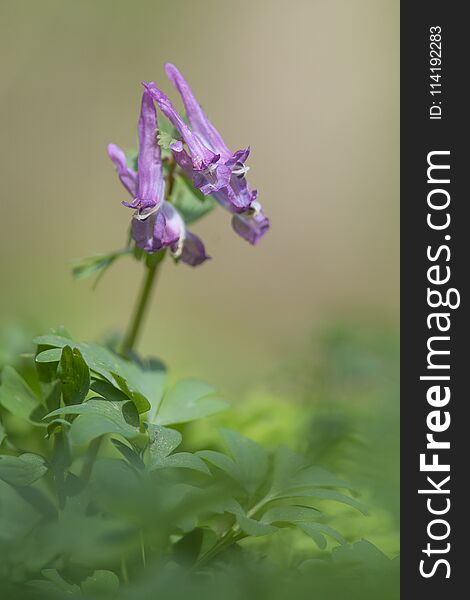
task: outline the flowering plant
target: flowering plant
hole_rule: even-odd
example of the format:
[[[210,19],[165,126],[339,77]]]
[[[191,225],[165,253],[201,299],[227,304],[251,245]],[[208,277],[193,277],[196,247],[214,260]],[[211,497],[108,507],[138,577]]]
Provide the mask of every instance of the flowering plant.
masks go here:
[[[10,597],[39,598],[86,597],[147,598],[149,593],[183,595],[196,588],[205,597],[215,589],[198,588],[202,577],[233,582],[238,567],[262,560],[248,543],[289,530],[304,535],[324,551],[328,538],[338,545],[333,554],[335,561],[346,564],[350,557],[372,552],[378,561],[388,560],[369,544],[352,546],[330,525],[329,508],[336,504],[364,512],[347,482],[282,445],[271,452],[233,430],[221,429],[222,447],[195,447],[185,440],[186,424],[215,415],[228,407],[212,386],[198,380],[181,380],[169,386],[165,365],[159,360],[139,357],[135,349],[158,270],[166,256],[195,267],[209,259],[202,241],[189,227],[219,204],[232,215],[233,230],[252,245],[258,243],[270,224],[246,178],[249,148],[231,152],[199,106],[187,82],[173,64],[165,69],[182,98],[187,118],[181,117],[165,94],[153,83],[144,83],[138,128],[139,148],[137,155],[128,154],[112,143],[107,151],[130,198],[122,203],[133,211],[129,240],[124,250],[83,261],[73,269],[77,277],[103,272],[122,255],[130,254],[146,265],[144,283],[128,330],[119,346],[110,347],[76,341],[62,328],[34,338],[35,351],[25,361],[3,368],[0,390],[0,515],[7,515],[8,526],[0,538],[5,557],[0,566],[0,581]],[[311,548],[298,564],[311,571]]]

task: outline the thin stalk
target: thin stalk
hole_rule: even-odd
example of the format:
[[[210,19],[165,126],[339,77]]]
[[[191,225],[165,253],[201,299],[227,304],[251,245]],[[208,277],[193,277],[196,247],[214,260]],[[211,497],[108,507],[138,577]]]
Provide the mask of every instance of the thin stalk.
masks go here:
[[[151,256],[147,256],[146,266],[147,270],[133,316],[123,342],[122,349],[122,354],[125,356],[133,351],[143,323],[145,315],[160,265],[165,255],[163,251]],[[173,159],[169,162],[168,169],[168,173],[166,177],[166,199],[170,200],[173,190],[175,175],[176,163]]]
[[[100,448],[102,441],[103,435],[92,440],[89,445],[86,453],[83,465],[81,471],[80,476],[82,480],[86,483],[89,481],[96,458]]]
[[[128,582],[129,584],[129,579],[126,560],[123,556],[121,559],[121,574],[123,582],[127,584]]]
[[[195,562],[191,570],[194,571],[200,568],[211,560],[218,554],[227,547],[245,537],[238,524],[236,522],[212,547]],[[248,511],[247,512],[247,517],[251,518],[263,507],[274,498],[268,494],[263,498]]]
[[[124,339],[122,351],[125,356],[133,350],[137,339],[140,332],[151,295],[151,293],[155,283],[159,265],[161,264],[162,260],[152,260],[147,266],[147,270],[133,317],[130,323],[129,328]]]
[[[224,549],[236,541],[236,532],[232,529],[231,529],[225,533],[219,541],[196,561],[190,571],[193,572],[199,569],[206,564],[211,560]]]
[[[140,530],[140,538],[141,556],[144,569],[146,568],[146,559],[145,540],[143,530]]]

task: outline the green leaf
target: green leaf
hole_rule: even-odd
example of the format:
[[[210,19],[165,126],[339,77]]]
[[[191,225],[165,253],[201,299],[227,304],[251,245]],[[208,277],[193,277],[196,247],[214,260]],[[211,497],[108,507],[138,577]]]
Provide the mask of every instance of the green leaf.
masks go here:
[[[176,176],[171,197],[171,201],[183,217],[186,224],[191,224],[198,220],[213,210],[217,203],[212,196],[205,196],[201,193],[183,176]]]
[[[150,405],[150,414],[155,414],[160,405],[166,373],[160,362],[158,366],[153,362],[141,366],[123,359],[109,350],[98,345],[89,343],[76,343],[67,338],[54,335],[46,335],[35,338],[34,343],[62,348],[68,345],[79,350],[90,370],[102,377],[119,390],[126,386],[133,400],[141,411],[148,410]],[[125,380],[125,386],[122,385]]]
[[[16,416],[28,420],[31,414],[39,404],[39,401],[33,392],[21,376],[17,373],[15,369],[7,365],[2,372],[2,383],[0,387],[0,404],[10,412]]]
[[[168,133],[165,131],[160,130],[158,133],[157,138],[158,143],[163,150],[170,150],[171,145],[175,143],[177,140],[171,135],[173,134]]]
[[[81,415],[73,421],[71,428],[71,439],[76,444],[85,444],[102,435],[110,433],[118,434],[131,441],[140,435],[139,424],[139,416],[135,407],[131,401],[123,402],[110,401],[99,398],[92,398],[86,402],[76,405],[71,405],[60,408],[48,414],[47,419],[67,414]]]
[[[338,546],[332,549],[332,557],[334,562],[339,564],[360,566],[361,564],[369,568],[380,569],[387,568],[395,563],[397,559],[391,560],[378,548],[369,541],[363,539],[352,544],[346,544],[342,546]]]
[[[62,352],[62,348],[51,348],[41,352],[36,355],[35,360],[36,362],[41,364],[46,363],[52,363],[61,361]]]
[[[279,493],[288,489],[304,487],[341,487],[350,489],[349,484],[344,481],[337,478],[332,474],[326,470],[316,466],[307,466],[303,457],[284,446],[279,446],[274,455],[272,484],[270,492],[270,496],[275,496]]]
[[[114,597],[119,589],[119,579],[114,572],[107,570],[95,570],[93,574],[86,579],[81,584],[81,589],[86,595],[104,597]]]
[[[270,508],[265,512],[260,520],[261,522],[269,524],[274,523],[288,523],[307,522],[311,520],[318,520],[318,517],[322,514],[318,510],[312,507],[304,506],[276,506]]]
[[[183,380],[176,383],[164,396],[154,421],[158,425],[168,425],[188,422],[193,420],[211,415],[221,411],[227,407],[227,403],[223,400],[215,396],[215,390],[207,384],[196,380]]]
[[[141,414],[149,411],[151,407],[150,403],[144,395],[136,389],[132,389],[132,383],[129,384],[124,377],[116,373],[113,373],[114,377],[116,380],[122,392],[124,392],[133,402],[139,414]]]
[[[38,455],[29,453],[25,453],[19,456],[0,456],[0,479],[13,486],[26,486],[31,484],[40,478],[47,472],[48,468],[44,459]]]
[[[73,595],[80,591],[77,585],[68,583],[58,572],[56,569],[43,569],[41,573],[47,579],[56,586],[60,590],[64,592],[68,595]]]
[[[73,349],[69,346],[65,346],[62,351],[60,366],[60,378],[62,386],[62,394],[65,405],[74,404],[78,404],[84,401],[88,393],[90,385],[90,371],[79,349],[75,348]]]
[[[89,368],[100,375],[105,379],[118,386],[112,374],[114,372],[121,372],[126,363],[119,357],[107,349],[91,343],[77,343],[65,337],[54,335],[44,335],[36,337],[33,341],[37,344],[51,346],[57,348],[62,348],[68,345],[73,348],[78,348]]]
[[[180,444],[182,440],[182,435],[178,431],[157,425],[149,424],[149,443],[148,448],[149,462],[149,466],[162,460],[172,453]]]
[[[363,514],[367,516],[367,511],[363,504],[351,497],[335,491],[326,489],[311,487],[294,487],[278,493],[275,498],[277,499],[298,498],[317,498],[323,500],[330,500],[350,506],[354,508]]]
[[[88,257],[76,262],[72,268],[72,274],[75,279],[84,279],[94,274],[98,274],[93,286],[94,288],[104,274],[118,258],[130,254],[130,249],[126,248],[114,252]]]
[[[202,458],[224,471],[230,477],[240,484],[251,495],[265,482],[268,468],[268,455],[266,451],[254,441],[230,430],[222,429],[221,433],[230,452],[231,457],[216,451],[201,451],[196,453]]]
[[[101,380],[93,380],[90,385],[90,389],[97,393],[105,399],[117,402],[121,402],[128,401],[129,397],[125,393],[118,389],[108,382]]]
[[[170,149],[170,145],[177,140],[179,135],[178,132],[170,122],[160,114],[159,116],[158,125],[157,140],[162,150],[162,155],[163,159],[172,159],[172,154]],[[134,170],[137,170],[137,162],[136,162]],[[166,162],[164,162],[164,167],[166,166]]]
[[[234,514],[236,518],[241,530],[248,535],[256,537],[272,534],[278,531],[278,528],[270,524],[263,523],[247,516],[247,515],[241,506],[235,499],[230,500],[225,508],[225,511]]]
[[[136,452],[130,447],[119,440],[115,439],[110,440],[116,448],[126,459],[132,466],[139,470],[143,470],[145,466],[142,460],[137,452]]]
[[[159,463],[154,464],[152,468],[154,469],[159,468],[185,468],[198,471],[207,474],[211,473],[201,458],[194,454],[187,452],[182,452],[180,453],[172,454],[164,459]]]
[[[203,461],[197,455],[186,452],[171,454],[176,447],[181,443],[181,434],[177,431],[156,425],[151,424],[149,427],[150,440],[148,450],[148,469],[152,470],[171,467],[176,468],[185,468],[199,471],[208,474],[209,470]]]
[[[228,448],[237,467],[237,479],[250,494],[254,493],[265,481],[268,468],[268,455],[266,451],[254,441],[234,431],[222,428],[221,432],[224,440]]]
[[[174,552],[173,556],[175,561],[180,564],[192,565],[200,554],[204,537],[204,530],[201,528],[197,528],[184,535],[174,546]]]
[[[313,539],[320,549],[324,549],[326,546],[326,541],[323,534],[330,536],[341,544],[346,544],[346,540],[341,536],[341,534],[329,526],[317,523],[299,523],[298,527]]]
[[[222,453],[215,451],[209,450],[204,451],[198,451],[197,454],[199,456],[203,459],[217,467],[223,471],[230,477],[236,481],[240,479],[241,475],[237,466],[233,459],[226,455]]]

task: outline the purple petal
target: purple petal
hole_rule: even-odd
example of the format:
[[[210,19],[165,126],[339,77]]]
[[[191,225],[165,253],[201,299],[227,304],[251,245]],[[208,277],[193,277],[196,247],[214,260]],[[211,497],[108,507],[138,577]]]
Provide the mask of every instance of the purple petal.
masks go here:
[[[223,164],[217,164],[214,169],[209,169],[204,172],[195,172],[193,180],[195,187],[201,190],[204,195],[209,195],[228,186],[229,185],[232,173],[232,169]]]
[[[255,245],[267,231],[270,226],[269,220],[266,218],[260,205],[256,202],[253,210],[240,214],[235,214],[232,218],[232,225],[234,230],[242,237],[251,244]]]
[[[135,197],[137,193],[138,180],[136,172],[127,166],[125,154],[121,148],[114,144],[109,144],[107,148],[108,155],[116,167],[120,181],[124,186],[131,196]]]
[[[226,209],[233,213],[243,213],[250,209],[252,203],[255,199],[257,194],[256,192],[251,192],[245,178],[239,178],[232,174],[229,185],[228,186],[213,193],[214,198]]]
[[[135,215],[132,221],[132,236],[137,246],[145,250],[150,253],[153,253],[168,247],[175,253],[180,245],[180,240],[184,239],[185,231],[184,222],[173,206],[164,201],[160,210],[152,213],[145,219],[139,218],[139,215]]]
[[[173,84],[177,89],[181,96],[189,122],[192,128],[202,139],[210,149],[219,154],[226,160],[233,155],[228,149],[219,133],[210,122],[194,96],[193,92],[185,79],[179,71],[173,64],[167,63],[165,69],[168,77]]]
[[[160,109],[178,131],[189,149],[193,165],[196,170],[205,170],[212,164],[217,162],[220,158],[220,154],[213,153],[191,130],[185,123],[168,98],[153,82],[148,83],[143,82],[144,87],[157,103]]]
[[[142,220],[135,217],[132,219],[131,230],[132,237],[136,244],[136,246],[151,253],[161,249],[154,246],[154,239],[153,234],[157,214],[155,212],[146,219]]]
[[[230,166],[234,166],[238,163],[244,165],[244,164],[248,158],[250,153],[250,147],[246,147],[248,148],[237,150],[226,162],[226,164]]]
[[[160,224],[156,224],[154,233],[154,237],[158,239],[163,247],[170,247],[173,253],[178,252],[179,241],[184,239],[186,231],[185,225],[182,217],[175,207],[171,204],[165,201],[162,206],[161,210],[159,214],[163,217]]]
[[[191,266],[197,266],[211,258],[205,253],[205,248],[201,239],[190,231],[186,231],[186,237],[184,241],[181,257],[181,261]]]
[[[157,128],[157,118],[155,106],[152,97],[145,90],[142,97],[141,110],[138,126],[139,138],[138,172],[138,206],[143,209],[155,207],[159,207],[163,200],[164,184],[161,157],[161,150],[156,138]]]
[[[177,141],[170,145],[170,149],[171,149],[176,162],[190,177],[193,177],[194,173],[193,165],[190,157],[184,148],[182,141]]]

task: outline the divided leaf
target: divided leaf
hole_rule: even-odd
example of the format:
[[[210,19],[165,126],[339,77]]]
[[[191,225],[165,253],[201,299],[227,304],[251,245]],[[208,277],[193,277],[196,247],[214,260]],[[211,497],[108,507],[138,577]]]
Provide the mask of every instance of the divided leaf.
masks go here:
[[[150,439],[148,449],[148,469],[151,471],[156,469],[172,467],[179,468],[186,468],[199,471],[208,474],[209,470],[203,461],[197,455],[187,452],[171,454],[181,442],[182,438],[181,434],[177,431],[156,425],[149,425],[149,433]]]
[[[98,275],[93,285],[93,289],[104,274],[114,263],[117,259],[130,253],[130,249],[126,248],[113,252],[87,257],[78,261],[73,265],[72,270],[73,277],[76,279],[84,279],[91,276],[91,275],[98,274]]]
[[[341,534],[332,528],[326,525],[317,523],[299,523],[298,527],[313,539],[320,549],[324,550],[327,544],[324,535],[331,537],[337,541],[341,544],[346,544],[346,541]]]
[[[30,453],[25,453],[19,456],[12,456],[0,455],[0,479],[13,486],[26,486],[33,483],[44,475],[48,470],[45,459],[38,455]]]
[[[230,430],[222,429],[221,433],[230,452],[231,457],[216,451],[201,451],[197,453],[199,456],[220,469],[237,482],[251,495],[265,482],[268,468],[268,455],[266,451],[254,441]]]
[[[53,335],[45,335],[35,338],[35,343],[46,346],[53,346],[52,350],[47,350],[37,355],[36,360],[45,361],[52,359],[56,360],[63,347],[69,346],[73,349],[77,349],[90,370],[99,375],[118,390],[120,390],[134,402],[139,413],[150,411],[154,414],[160,405],[166,372],[160,363],[156,369],[153,363],[147,368],[123,359],[106,348],[90,343],[76,343],[65,337]]]
[[[134,405],[130,400],[126,402],[120,402],[105,400],[101,398],[93,398],[81,404],[62,407],[48,414],[47,419],[68,414],[80,415],[73,422],[70,430],[72,441],[76,444],[85,444],[102,435],[111,433],[118,434],[129,440],[136,439],[140,435],[139,424],[139,415]]]
[[[227,407],[227,403],[223,400],[215,396],[215,391],[213,387],[200,381],[194,380],[181,380],[174,385],[170,390],[166,392],[155,416],[153,422],[160,425],[169,425],[183,423],[214,414],[221,411]]]
[[[39,401],[35,394],[21,376],[17,373],[15,369],[7,365],[2,372],[2,383],[0,387],[0,404],[14,415],[26,420],[28,420],[32,412],[37,408]]]

